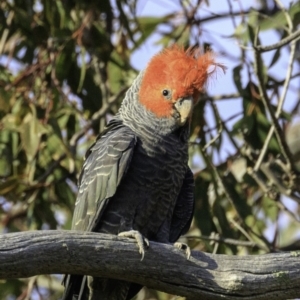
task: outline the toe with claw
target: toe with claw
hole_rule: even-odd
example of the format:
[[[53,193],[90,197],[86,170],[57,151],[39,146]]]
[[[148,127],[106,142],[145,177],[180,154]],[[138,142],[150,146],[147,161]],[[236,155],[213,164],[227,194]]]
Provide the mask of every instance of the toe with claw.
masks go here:
[[[143,260],[145,252],[145,244],[148,248],[149,246],[149,240],[142,235],[139,231],[134,230],[131,230],[127,231],[121,232],[117,235],[121,237],[126,237],[133,238],[135,239],[137,243],[139,248],[139,252],[141,255],[142,256],[141,261]]]
[[[189,260],[191,254],[191,250],[189,246],[188,245],[184,243],[177,242],[173,244],[175,245],[174,246],[179,249],[182,250],[184,250],[187,258]]]

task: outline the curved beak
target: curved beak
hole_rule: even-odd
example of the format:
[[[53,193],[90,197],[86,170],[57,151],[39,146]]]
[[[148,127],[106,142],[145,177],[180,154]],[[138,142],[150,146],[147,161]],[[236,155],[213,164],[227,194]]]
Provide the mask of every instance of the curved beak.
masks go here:
[[[183,125],[187,120],[190,116],[193,108],[193,98],[191,95],[190,97],[186,97],[178,99],[174,104],[174,107],[180,115],[179,122],[180,120],[180,125]]]

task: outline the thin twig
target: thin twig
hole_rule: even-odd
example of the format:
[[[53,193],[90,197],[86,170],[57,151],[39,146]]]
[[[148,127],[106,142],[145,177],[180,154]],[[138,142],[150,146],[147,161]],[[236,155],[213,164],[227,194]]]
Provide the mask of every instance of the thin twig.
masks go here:
[[[295,222],[300,223],[299,216],[295,214],[286,207],[283,202],[277,201],[276,200],[276,204],[280,210],[286,212]]]
[[[9,29],[4,27],[3,33],[0,40],[0,54],[3,54],[5,45],[9,36]],[[12,22],[15,15],[15,11],[14,10],[10,10],[6,17],[6,25],[10,27]]]
[[[263,250],[265,250],[267,249],[258,244],[253,241],[245,241],[237,240],[229,238],[225,238],[218,235],[214,235],[210,236],[201,235],[199,236],[185,236],[185,238],[190,239],[199,239],[214,242],[221,243],[229,245],[240,246],[245,247],[249,247],[251,248],[256,247]]]
[[[231,0],[227,0],[228,5],[230,14],[231,14],[231,18],[233,25],[234,28],[238,27],[237,26],[233,13],[232,4],[231,5]]]
[[[219,95],[211,96],[206,95],[201,97],[201,101],[215,101],[226,100],[230,99],[241,98],[241,94],[239,93],[232,93],[230,94],[223,94]]]
[[[212,145],[218,140],[221,135],[223,129],[223,125],[217,108],[214,102],[211,102],[211,105],[217,117],[218,127],[218,131],[216,135],[203,147],[203,150],[204,152]]]
[[[266,243],[266,241],[263,236],[259,236],[249,228],[246,224],[244,220],[241,216],[233,200],[225,182],[224,181],[218,169],[214,165],[208,155],[206,151],[208,147],[212,145],[217,139],[220,135],[219,132],[222,132],[223,127],[222,124],[221,118],[216,107],[214,103],[212,101],[212,106],[218,119],[219,124],[220,126],[217,135],[202,148],[200,146],[200,150],[206,162],[213,171],[216,178],[217,182],[219,182],[222,188],[226,198],[228,199],[232,206],[235,210],[240,221],[243,225],[255,235]],[[244,229],[242,229],[249,239],[252,240],[250,236],[248,235]],[[216,185],[215,187],[215,191],[218,196]]]
[[[36,283],[38,276],[33,276],[35,277],[30,278],[28,282],[26,294],[26,298],[25,296],[24,300],[30,300],[31,298],[32,292]]]
[[[254,169],[249,167],[247,170],[248,175],[250,175],[255,181],[261,189],[265,195],[266,194],[269,195],[270,198],[276,198],[276,192],[269,186],[265,183],[264,179],[262,179],[258,172],[255,172]]]
[[[300,39],[300,29],[278,42],[274,44],[265,46],[260,45],[256,46],[254,46],[254,49],[259,52],[265,52],[273,50],[280,48],[293,41],[295,42]],[[252,50],[251,48],[250,50]]]
[[[59,166],[62,161],[63,160],[67,157],[67,153],[63,153],[59,158],[54,161],[40,177],[32,183],[32,186],[42,182],[42,181],[46,180],[49,175]]]
[[[235,210],[239,219],[243,224],[244,222],[244,221],[235,205],[235,204],[227,187],[222,177],[217,168],[212,162],[207,153],[202,149],[205,149],[200,147],[200,152],[201,150],[202,155],[209,167],[213,172],[216,178],[214,181],[219,182],[222,188],[226,198],[228,199],[232,206]],[[216,184],[214,184],[214,189],[217,196],[218,194]]]
[[[230,121],[242,115],[242,112],[238,113],[237,113],[231,116],[225,120],[221,120],[222,124],[223,130],[225,130],[225,124]],[[219,128],[219,125],[216,125],[216,126],[208,128],[208,129],[203,132],[206,134],[211,133],[213,131]],[[195,141],[191,142],[188,143],[191,145],[200,145],[201,142]],[[236,145],[235,141],[234,143],[234,147]],[[228,134],[229,136],[230,134],[226,131]],[[239,148],[237,147],[236,147],[237,149]]]
[[[258,171],[266,153],[268,146],[272,136],[272,133],[275,132],[279,145],[283,155],[284,156],[289,167],[289,169],[295,170],[292,156],[289,149],[287,145],[281,128],[278,122],[278,117],[280,114],[284,99],[282,96],[275,115],[270,100],[264,87],[264,81],[262,71],[260,52],[256,51],[254,53],[254,67],[258,80],[258,87],[261,99],[266,109],[269,113],[272,121],[272,125],[270,129],[262,149],[258,159],[254,167],[254,172]],[[259,28],[258,27],[255,33],[254,46],[257,46]],[[293,71],[291,66],[289,71],[289,72]],[[290,53],[293,55],[295,53]]]
[[[281,96],[278,103],[277,109],[275,114],[276,122],[272,124],[264,144],[257,161],[254,167],[254,172],[257,172],[261,165],[265,155],[268,148],[269,143],[272,137],[275,130],[275,125],[277,122],[278,117],[279,117],[282,110],[283,104],[286,97],[287,92],[290,81],[292,76],[293,64],[296,51],[296,40],[293,40],[291,44],[291,49],[289,61],[287,71],[286,78],[284,82],[283,89]],[[291,33],[293,29],[293,25],[289,15],[285,10],[280,1],[278,1],[277,5],[281,6],[282,10],[284,10],[288,25],[289,29],[290,34]],[[287,166],[288,170],[289,169],[294,166],[292,165],[294,160],[290,159],[287,159],[287,163],[292,163]],[[291,157],[290,153],[287,153],[286,158]],[[291,197],[291,195],[288,196]]]
[[[251,236],[246,232],[244,228],[239,225],[232,217],[229,221],[245,236],[248,240],[254,243],[255,243]],[[246,225],[244,226],[247,226],[248,230],[250,230],[253,235],[254,233],[254,235],[265,243],[265,246],[260,245],[262,246],[259,247],[267,252],[270,252],[270,249],[268,241],[263,237],[265,236],[259,235]]]
[[[292,189],[290,188],[285,187],[281,180],[277,178],[274,173],[270,168],[270,163],[262,163],[260,169],[269,180],[270,181],[270,185],[272,184],[278,188],[279,193],[280,193],[290,198],[291,198],[299,203],[300,203],[300,199],[299,198],[294,196],[292,192]]]
[[[197,24],[197,25],[201,24],[205,22],[214,21],[217,19],[226,18],[236,16],[246,15],[250,13],[250,9],[249,11],[245,11],[241,12],[242,11],[231,12],[220,14],[214,14],[208,17],[201,18],[197,19],[194,20],[193,24]]]
[[[105,64],[102,62],[99,63],[99,60],[97,56],[93,54],[91,62],[95,71],[95,82],[99,88],[101,92],[102,96],[102,101],[103,105],[106,104],[109,99],[109,92],[106,80],[103,75],[104,69],[103,67],[100,67],[100,64]]]
[[[226,123],[225,122],[224,120],[223,123],[222,122],[224,130],[227,134],[228,137],[235,149],[239,152],[240,152],[240,148],[236,141],[235,140],[232,134],[228,128]]]

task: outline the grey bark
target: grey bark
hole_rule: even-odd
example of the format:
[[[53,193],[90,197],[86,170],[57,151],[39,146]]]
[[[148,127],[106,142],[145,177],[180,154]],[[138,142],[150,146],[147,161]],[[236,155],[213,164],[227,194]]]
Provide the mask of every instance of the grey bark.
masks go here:
[[[187,260],[184,252],[170,245],[150,242],[150,246],[146,251],[144,260],[142,261],[136,244],[133,240],[99,233],[68,231],[32,231],[4,234],[0,235],[0,279],[27,277],[40,274],[61,273],[83,274],[127,280],[169,293],[184,296],[190,299],[288,299],[300,296],[300,251],[262,255],[242,256],[214,255],[193,250],[191,258]]]

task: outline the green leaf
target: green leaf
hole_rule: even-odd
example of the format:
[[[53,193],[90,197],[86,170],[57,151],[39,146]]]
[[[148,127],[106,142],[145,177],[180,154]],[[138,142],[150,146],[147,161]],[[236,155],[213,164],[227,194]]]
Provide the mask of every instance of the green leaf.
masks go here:
[[[11,147],[12,147],[10,130],[4,130],[0,131],[0,177],[5,177],[9,176],[12,172],[12,154]]]
[[[60,16],[60,28],[63,28],[65,23],[66,16],[66,12],[63,4],[62,1],[58,0],[55,1],[57,8],[58,12]]]
[[[263,235],[262,234],[266,227],[266,223],[262,220],[258,219],[255,215],[252,214],[248,216],[247,217],[245,220],[246,225],[250,228],[252,229],[252,231],[259,235]]]
[[[135,50],[143,43],[154,33],[158,26],[165,23],[169,20],[174,16],[174,14],[170,14],[162,17],[140,17],[137,19],[139,27],[136,29],[136,33],[137,32],[143,33],[141,35],[136,41],[133,51]]]
[[[47,130],[45,126],[41,124],[41,122],[37,119],[35,106],[31,105],[30,106],[31,112],[28,112],[24,117],[21,124],[20,128],[19,128],[22,145],[24,150],[25,150],[28,161],[31,162],[35,156],[38,150],[41,136],[46,133],[47,133]]]
[[[259,25],[261,30],[279,29],[283,29],[287,24],[287,21],[284,12],[280,10],[276,14],[269,17],[267,17],[261,20]],[[298,1],[297,1],[290,7],[292,8],[288,9],[288,13],[294,21],[298,20],[299,23],[300,17],[300,6]]]
[[[209,236],[213,231],[216,232],[216,229],[213,222],[212,221],[211,209],[209,204],[208,195],[208,188],[211,182],[203,180],[200,176],[197,176],[195,183],[196,188],[195,189],[195,199],[196,199],[194,216],[197,225],[201,231],[201,234]]]
[[[74,205],[75,201],[75,193],[72,191],[71,190],[70,186],[65,182],[61,182],[55,185],[55,191],[59,198],[62,203],[64,203],[68,206],[70,206]]]
[[[253,116],[245,116],[236,122],[233,126],[232,134],[235,135],[241,134],[243,132],[251,132],[254,126],[254,120]]]
[[[111,91],[114,93],[118,93],[122,87],[126,86],[125,75],[126,77],[126,65],[124,65],[124,62],[121,56],[117,51],[113,51],[111,55],[110,61],[108,62],[108,66],[107,68],[110,84]]]
[[[82,104],[85,110],[86,110],[92,114],[100,109],[102,105],[102,94],[99,86],[96,82],[95,74],[95,70],[89,68],[86,73],[85,75],[85,79],[83,84],[83,88],[86,93],[81,93],[80,96],[82,99]],[[69,125],[71,124],[72,120],[76,121],[75,117],[74,115],[70,115],[68,122]],[[67,127],[70,128],[69,126]]]
[[[255,31],[257,30],[257,24],[255,28],[253,28],[249,23],[247,27],[248,28],[249,38],[253,45],[255,41],[255,37],[256,33]],[[257,45],[261,44],[258,42],[258,40],[256,45]]]
[[[8,299],[12,296],[10,295],[21,295],[22,293],[22,292],[26,286],[24,281],[17,279],[10,279],[8,280],[1,280],[0,283],[0,299]]]
[[[241,65],[239,65],[234,68],[233,69],[233,79],[237,89],[240,94],[242,95],[244,91],[243,90],[241,79],[242,78],[241,73],[241,72],[243,68],[243,66]]]
[[[114,2],[116,3],[118,9],[119,15],[120,13],[119,19],[121,26],[125,28],[127,32],[127,36],[133,43],[135,42],[134,40],[133,33],[132,29],[130,25],[131,25],[131,21],[128,17],[128,16],[125,12],[122,5],[123,4],[122,1],[118,1]]]
[[[257,118],[258,124],[258,128],[257,132],[258,136],[260,139],[262,144],[263,144],[267,137],[271,125],[269,121],[264,114],[260,113],[258,113]],[[268,149],[277,153],[281,153],[280,147],[277,140],[274,134],[270,141]]]
[[[56,134],[52,134],[48,137],[47,148],[48,150],[53,159],[56,160],[66,151],[65,147],[61,139]]]
[[[56,57],[55,66],[55,73],[58,80],[61,81],[65,80],[69,74],[71,66],[74,61],[75,57],[74,45],[73,41],[70,41],[66,43],[66,44]]]
[[[265,195],[262,199],[262,208],[264,212],[264,215],[272,221],[274,222],[277,220],[279,208],[278,209],[278,205],[276,205],[275,201],[266,196]]]
[[[276,63],[281,56],[281,48],[277,48],[275,52],[271,62],[269,66],[270,69],[275,63],[276,65]]]
[[[181,27],[177,35],[176,32],[177,30],[174,31],[174,34],[173,34],[176,40],[176,44],[177,43],[186,47],[189,46],[189,45],[191,30],[190,26],[186,26],[184,23],[184,26]]]
[[[232,173],[227,173],[227,174],[224,178],[224,183],[226,184],[227,190],[230,196],[234,206],[237,211],[239,216],[243,219],[252,214],[252,211],[250,207],[247,203],[247,200],[245,196],[244,191],[238,188],[239,186],[235,178]]]
[[[36,154],[38,150],[40,140],[39,129],[39,123],[35,116],[31,113],[29,113],[24,117],[20,133],[23,147],[26,153],[28,161],[31,162]]]
[[[12,171],[11,165],[12,163],[11,155],[10,151],[9,146],[1,144],[0,145],[0,177],[6,177],[10,175]]]
[[[224,236],[224,237],[228,237],[235,238],[234,233],[231,229],[231,227],[226,214],[226,210],[223,206],[219,201],[215,201],[213,206],[212,209],[213,216],[217,219],[214,220],[215,224],[217,220],[217,224],[216,225],[218,229],[218,232]]]

